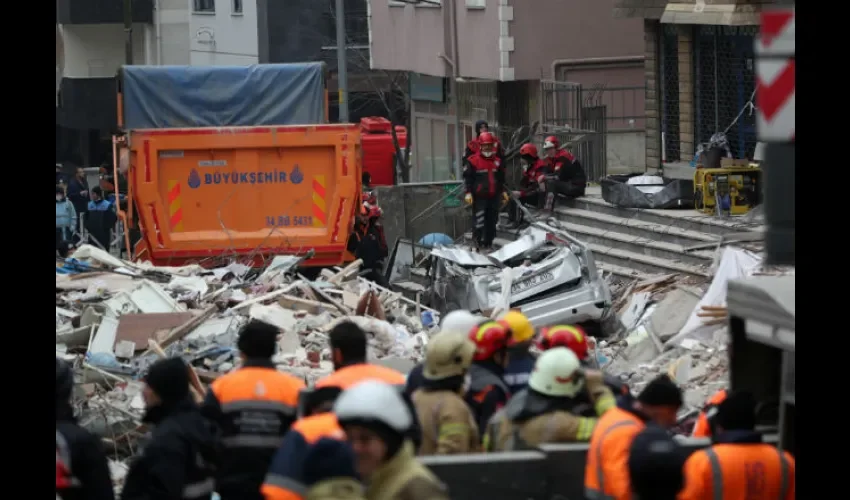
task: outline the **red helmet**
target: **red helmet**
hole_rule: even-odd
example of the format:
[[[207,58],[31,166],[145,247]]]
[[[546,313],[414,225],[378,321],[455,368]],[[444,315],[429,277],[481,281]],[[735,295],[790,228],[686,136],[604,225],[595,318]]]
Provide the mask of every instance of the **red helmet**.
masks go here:
[[[382,216],[382,210],[379,206],[369,205],[367,208],[367,216],[370,218],[378,218]]]
[[[361,201],[365,203],[368,203],[372,205],[376,205],[377,203],[377,197],[375,193],[371,191],[366,191],[361,193]]]
[[[496,143],[496,138],[492,133],[488,132],[482,132],[478,137],[478,141],[480,145],[488,144],[492,145]]]
[[[554,148],[557,149],[560,147],[560,142],[556,136],[549,136],[545,138],[543,148],[546,149]]]
[[[580,360],[585,360],[588,356],[588,339],[586,334],[581,327],[572,325],[559,325],[545,328],[541,330],[536,346],[543,351],[556,347],[565,347],[573,351]]]
[[[469,337],[476,346],[476,351],[473,359],[476,361],[482,361],[492,358],[494,354],[503,350],[507,347],[507,343],[510,337],[510,331],[497,321],[487,321],[472,328],[469,333]]]
[[[538,151],[535,145],[530,143],[526,143],[521,146],[519,153],[522,156],[529,156],[538,157]]]

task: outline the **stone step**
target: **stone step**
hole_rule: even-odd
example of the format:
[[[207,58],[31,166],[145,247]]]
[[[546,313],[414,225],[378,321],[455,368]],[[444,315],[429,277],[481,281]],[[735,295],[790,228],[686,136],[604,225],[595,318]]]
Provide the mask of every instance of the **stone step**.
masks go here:
[[[672,244],[682,247],[686,247],[702,243],[717,242],[720,236],[699,231],[684,229],[673,224],[664,224],[631,218],[626,218],[618,216],[576,208],[561,207],[556,209],[556,216],[558,220],[618,233]]]
[[[615,231],[596,228],[584,225],[561,221],[561,227],[578,239],[588,244],[596,244],[603,247],[608,247],[632,252],[690,265],[698,266],[712,263],[714,258],[713,251],[703,250],[685,252],[683,246],[658,240],[652,237],[656,233],[649,233],[644,236],[636,236]]]
[[[559,200],[560,206],[610,215],[627,219],[631,219],[674,227],[690,231],[694,231],[718,236],[732,233],[759,229],[759,225],[745,222],[736,216],[730,219],[721,219],[697,212],[691,209],[671,209],[667,210],[655,209],[638,209],[617,207],[609,204],[602,199],[590,196],[571,200]]]

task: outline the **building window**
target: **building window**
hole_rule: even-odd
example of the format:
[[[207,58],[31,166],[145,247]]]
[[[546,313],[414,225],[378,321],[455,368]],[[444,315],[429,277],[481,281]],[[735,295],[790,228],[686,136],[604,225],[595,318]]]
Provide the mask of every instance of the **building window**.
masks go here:
[[[232,14],[241,14],[243,13],[243,9],[242,0],[232,0]]]
[[[486,0],[465,0],[466,7],[470,9],[482,9],[486,7]]]
[[[193,11],[203,13],[215,13],[215,0],[193,0]]]

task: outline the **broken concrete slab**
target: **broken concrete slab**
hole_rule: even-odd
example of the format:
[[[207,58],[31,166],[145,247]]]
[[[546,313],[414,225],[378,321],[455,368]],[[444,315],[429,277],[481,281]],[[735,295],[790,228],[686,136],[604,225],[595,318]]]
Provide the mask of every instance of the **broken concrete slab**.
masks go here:
[[[658,303],[656,309],[650,317],[648,326],[658,337],[663,342],[665,342],[680,332],[687,322],[694,308],[699,302],[700,298],[687,291],[679,289],[673,289]]]
[[[190,312],[171,313],[123,314],[118,321],[118,330],[116,336],[116,342],[129,341],[135,344],[137,350],[147,349],[147,340],[152,339],[160,341],[172,330],[195,316]]]
[[[294,313],[290,310],[285,309],[277,304],[267,305],[256,304],[250,307],[249,314],[250,318],[256,320],[275,326],[283,331],[288,331],[293,329],[297,323]]]

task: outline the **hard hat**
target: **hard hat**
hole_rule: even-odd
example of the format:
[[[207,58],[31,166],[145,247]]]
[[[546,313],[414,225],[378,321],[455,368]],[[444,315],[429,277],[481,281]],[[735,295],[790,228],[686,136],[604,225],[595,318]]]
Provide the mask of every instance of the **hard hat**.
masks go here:
[[[564,347],[556,347],[542,353],[538,358],[529,379],[529,388],[543,395],[555,397],[575,397],[584,386],[583,379],[579,376],[580,362],[577,356],[570,350]]]
[[[496,140],[495,136],[489,132],[482,132],[478,137],[478,141],[480,145],[491,144],[495,144]]]
[[[555,347],[565,347],[573,351],[580,360],[585,360],[588,356],[588,342],[587,335],[581,327],[573,325],[558,325],[542,329],[538,338],[536,345],[540,350],[545,351]]]
[[[482,318],[475,315],[465,310],[454,310],[447,314],[443,319],[441,323],[441,331],[455,331],[465,334],[469,332],[469,330],[476,326],[481,322]]]
[[[517,310],[510,310],[503,315],[499,320],[506,328],[510,330],[510,338],[508,342],[509,347],[515,345],[529,341],[533,338],[535,333],[534,328],[530,321],[524,314]]]
[[[471,364],[476,348],[475,344],[465,335],[459,332],[451,331],[441,331],[430,340],[426,347],[423,375],[428,380],[439,380],[463,375]]]
[[[473,359],[476,361],[482,361],[492,358],[494,354],[506,348],[508,340],[510,335],[508,329],[502,324],[496,321],[486,321],[480,325],[473,327],[470,331],[468,337],[476,345],[476,351]]]
[[[521,146],[519,153],[522,156],[529,156],[538,157],[538,151],[535,145],[530,143],[526,143]]]
[[[549,136],[545,138],[543,146],[544,149],[557,148],[559,148],[560,144],[560,142],[556,136]]]
[[[382,424],[400,433],[406,433],[411,427],[413,420],[409,410],[398,389],[384,382],[377,380],[365,380],[344,391],[337,399],[333,407],[334,412],[340,425],[355,424]]]

